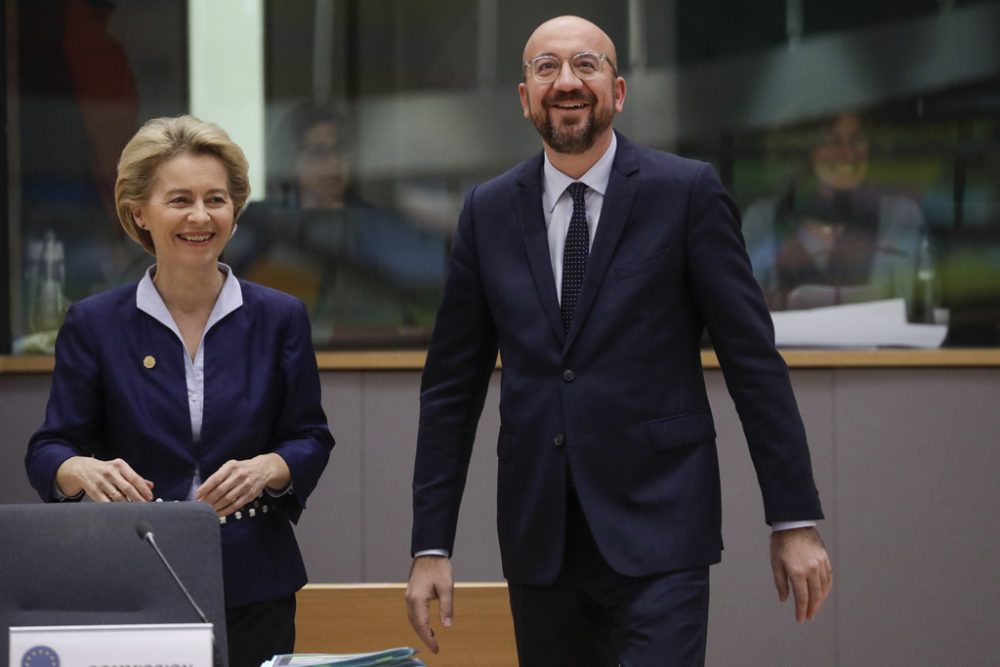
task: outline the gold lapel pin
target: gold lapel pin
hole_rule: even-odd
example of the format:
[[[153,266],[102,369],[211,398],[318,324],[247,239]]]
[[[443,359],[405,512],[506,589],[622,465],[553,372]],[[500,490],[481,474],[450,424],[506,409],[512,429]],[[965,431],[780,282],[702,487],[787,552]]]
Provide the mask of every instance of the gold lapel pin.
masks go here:
[[[143,366],[147,369],[151,369],[155,367],[156,363],[155,358],[151,355],[146,355],[143,360]]]

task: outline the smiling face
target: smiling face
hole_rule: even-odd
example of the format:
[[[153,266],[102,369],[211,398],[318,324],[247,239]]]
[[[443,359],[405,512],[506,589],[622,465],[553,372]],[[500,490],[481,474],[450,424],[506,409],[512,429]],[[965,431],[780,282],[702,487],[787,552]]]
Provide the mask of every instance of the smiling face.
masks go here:
[[[553,55],[561,60],[561,69],[556,79],[549,83],[539,83],[525,68],[525,81],[518,86],[524,116],[532,121],[547,147],[558,153],[581,154],[596,146],[602,151],[610,142],[613,116],[622,110],[625,96],[625,81],[615,73],[616,52],[610,38],[596,25],[577,17],[560,17],[542,24],[529,38],[523,54],[526,62],[541,55]],[[573,71],[568,59],[584,50],[607,56],[598,75],[583,81]]]
[[[838,116],[827,126],[822,129],[817,146],[812,153],[812,161],[814,172],[822,185],[837,190],[852,190],[858,187],[866,176],[869,162],[869,143],[860,117],[854,113],[846,113]]]
[[[225,167],[219,159],[210,155],[185,154],[176,156],[162,163],[158,168],[147,200],[133,210],[133,215],[138,226],[149,231],[153,241],[158,271],[215,269],[216,263],[231,235],[234,227],[234,207],[229,191],[229,178]]]

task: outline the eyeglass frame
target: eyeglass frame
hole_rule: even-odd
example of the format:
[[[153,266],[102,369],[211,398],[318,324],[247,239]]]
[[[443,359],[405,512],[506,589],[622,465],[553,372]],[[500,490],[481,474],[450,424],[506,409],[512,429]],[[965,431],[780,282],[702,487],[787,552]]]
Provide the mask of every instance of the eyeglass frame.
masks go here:
[[[619,77],[617,68],[608,55],[604,53],[599,53],[594,51],[584,50],[567,57],[560,57],[550,53],[540,54],[530,59],[523,62],[523,68],[528,71],[535,62],[541,59],[555,59],[559,61],[559,70],[551,81],[546,81],[540,80],[533,72],[530,77],[538,83],[544,84],[548,84],[552,83],[559,78],[563,64],[569,62],[573,75],[582,80],[592,80],[598,76],[602,70],[596,70],[594,76],[588,77],[581,77],[573,66],[572,61],[579,56],[584,55],[596,56],[599,62],[604,60],[608,64],[614,77]]]

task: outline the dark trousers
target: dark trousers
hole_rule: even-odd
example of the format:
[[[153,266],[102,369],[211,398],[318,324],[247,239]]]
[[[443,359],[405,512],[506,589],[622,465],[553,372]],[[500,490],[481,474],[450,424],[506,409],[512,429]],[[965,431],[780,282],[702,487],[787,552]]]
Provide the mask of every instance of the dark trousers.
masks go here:
[[[226,614],[228,657],[230,667],[259,667],[263,661],[270,659],[273,655],[292,653],[294,649],[296,600],[294,594],[283,598],[227,609]]]
[[[639,578],[624,576],[614,571],[599,552],[575,494],[572,490],[569,495],[565,557],[560,574],[552,586],[528,586],[509,583],[509,593],[520,667],[685,667],[704,666],[709,602],[708,567],[670,572]]]

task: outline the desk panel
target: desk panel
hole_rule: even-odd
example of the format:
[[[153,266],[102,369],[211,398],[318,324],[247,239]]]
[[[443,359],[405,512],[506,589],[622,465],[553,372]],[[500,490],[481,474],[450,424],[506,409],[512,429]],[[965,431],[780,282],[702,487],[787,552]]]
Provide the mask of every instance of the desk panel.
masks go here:
[[[400,646],[418,646],[420,642],[408,623],[404,598],[405,584],[342,585],[319,584],[308,586],[298,593],[296,624],[297,633],[296,652],[361,652]],[[455,606],[455,622],[453,628],[445,629],[434,623],[441,650],[436,656],[423,647],[418,657],[430,667],[509,667],[517,663],[512,623],[510,617],[506,585],[502,583],[460,584],[456,585]],[[436,616],[436,605],[431,612]]]

